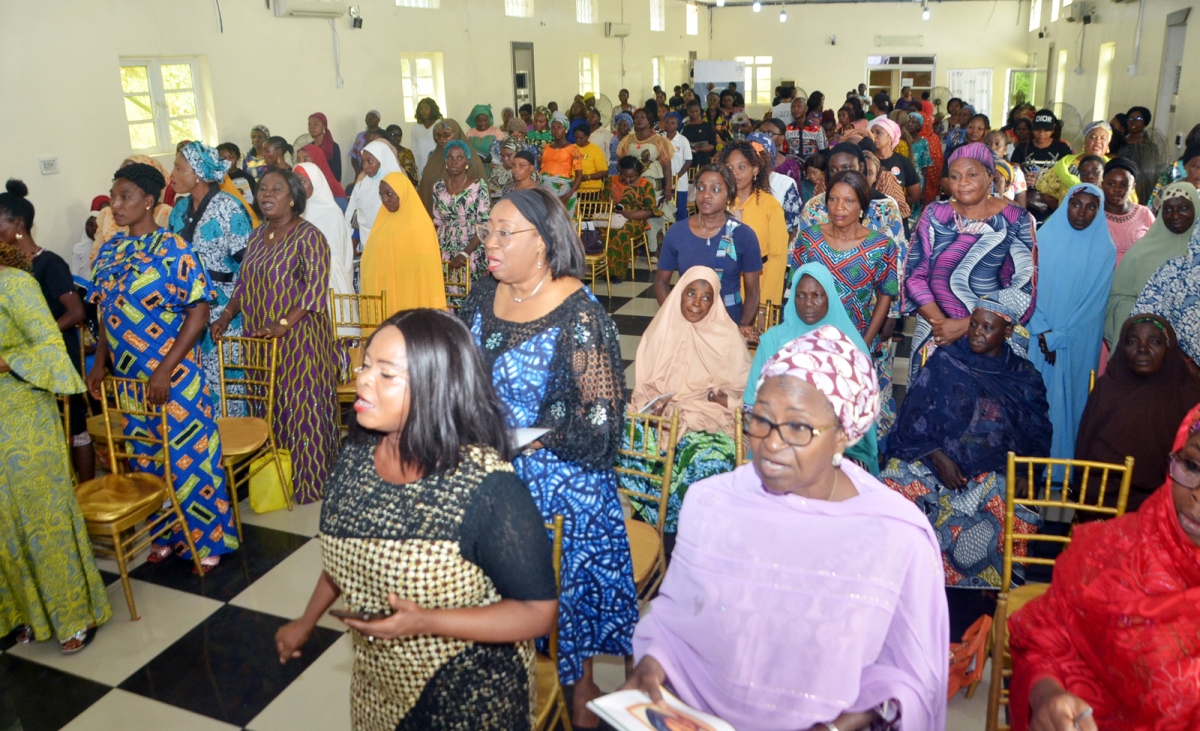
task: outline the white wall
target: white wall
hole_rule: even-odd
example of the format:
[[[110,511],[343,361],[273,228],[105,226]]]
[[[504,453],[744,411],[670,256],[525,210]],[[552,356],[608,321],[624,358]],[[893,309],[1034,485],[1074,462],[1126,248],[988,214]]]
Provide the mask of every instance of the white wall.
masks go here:
[[[822,90],[828,99],[826,106],[840,105],[847,91],[867,81],[866,62],[867,55],[936,55],[936,86],[947,86],[948,69],[993,68],[993,116],[999,115],[1004,107],[1005,80],[1008,68],[1025,68],[1029,3],[1010,0],[930,3],[931,19],[923,22],[919,3],[805,4],[788,6],[788,22],[779,23],[779,6],[764,6],[759,14],[744,6],[711,9],[712,41],[708,57],[722,61],[753,54],[773,55],[773,78],[792,78],[806,91]],[[876,46],[876,35],[907,35],[922,34],[923,45],[910,47]],[[837,35],[836,45],[830,45],[829,35]]]
[[[495,111],[512,104],[510,41],[534,42],[537,102],[558,101],[565,108],[577,91],[579,53],[599,54],[602,92],[615,99],[618,88],[628,86],[635,104],[651,95],[651,56],[665,58],[669,84],[681,83],[689,50],[702,52],[707,43],[707,14],[702,12],[699,36],[686,36],[684,3],[670,0],[665,32],[650,32],[648,0],[601,0],[597,25],[577,24],[574,0],[536,0],[534,19],[506,18],[502,0],[442,0],[441,11],[397,8],[392,0],[358,0],[365,27],[352,30],[349,17],[338,20],[344,88],[335,88],[332,34],[327,20],[275,17],[262,0],[222,0],[225,33],[219,32],[214,0],[0,0],[0,65],[6,69],[7,112],[0,116],[0,176],[25,179],[37,212],[34,235],[40,245],[65,254],[78,239],[91,197],[109,190],[112,173],[130,151],[118,70],[120,56],[203,56],[217,135],[205,142],[233,141],[246,151],[250,127],[260,122],[289,140],[305,132],[307,115],[318,110],[327,114],[333,134],[346,154],[368,108],[381,109],[385,124],[401,119],[400,52],[443,52],[448,116],[462,120],[475,103],[491,103]],[[604,37],[602,22],[623,20],[634,28],[625,42],[623,77],[621,41]],[[57,156],[61,173],[46,177],[39,174],[38,158]]]

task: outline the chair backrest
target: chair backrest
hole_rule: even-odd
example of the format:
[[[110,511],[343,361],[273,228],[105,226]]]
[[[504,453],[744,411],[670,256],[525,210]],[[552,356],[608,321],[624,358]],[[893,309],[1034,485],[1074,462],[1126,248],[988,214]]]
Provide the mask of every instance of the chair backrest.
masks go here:
[[[366,340],[383,322],[388,316],[385,291],[378,295],[353,294],[343,295],[329,289],[329,312],[336,346],[339,371],[338,383],[343,384],[352,381],[354,370],[362,364]]]
[[[546,530],[552,530],[552,563],[556,580],[556,585],[561,593],[561,572],[563,541],[563,527],[564,519],[561,514],[555,514],[551,523],[545,523]],[[558,655],[558,624],[556,620],[550,635],[548,650],[548,655],[557,667]]]
[[[756,317],[755,324],[755,328],[760,334],[766,332],[769,328],[779,324],[782,319],[782,305],[778,305],[769,300],[764,303],[760,303]]]
[[[229,417],[230,402],[242,402],[248,415],[265,419],[268,424],[273,424],[278,360],[278,340],[273,338],[223,337],[216,340],[219,362],[219,396],[222,417]]]
[[[447,306],[451,311],[457,311],[465,300],[470,291],[471,285],[471,266],[457,267],[452,267],[448,261],[443,261],[442,267]]]
[[[1133,474],[1134,457],[1127,457],[1123,465],[1082,460],[1035,457],[1019,457],[1010,451],[1007,458],[1005,531],[1004,536],[1004,559],[1001,592],[1008,592],[1011,587],[1014,562],[1024,565],[1054,565],[1055,559],[1030,555],[1013,556],[1014,541],[1054,543],[1065,547],[1071,540],[1070,536],[1014,532],[1016,505],[1032,509],[1056,508],[1073,510],[1109,518],[1124,515]],[[1107,507],[1104,502],[1112,474],[1120,475],[1116,507]],[[1043,471],[1042,479],[1036,479],[1035,470],[1039,466]],[[1097,473],[1098,481],[1093,491],[1092,479]]]
[[[660,536],[663,532],[670,489],[675,452],[678,440],[679,411],[676,407],[669,416],[658,416],[646,413],[628,412],[626,416],[626,438],[618,452],[622,456],[638,460],[647,465],[656,463],[662,466],[661,475],[649,470],[620,466],[615,467],[617,473],[660,483],[661,487],[658,495],[622,487],[618,478],[618,489],[621,494],[644,501],[658,502],[657,523],[656,528]],[[640,440],[638,433],[640,427]]]
[[[101,399],[110,464],[114,474],[148,471],[151,464],[162,464],[163,478],[168,486],[172,485],[172,467],[166,410],[162,406],[149,403],[146,381],[108,376],[101,382]],[[127,424],[132,424],[128,436],[125,432]]]
[[[748,460],[746,456],[744,426],[744,409],[740,406],[734,410],[734,433],[735,455],[735,467],[739,467],[747,463]]]
[[[599,198],[601,199],[578,200],[575,209],[575,221],[578,235],[582,236],[585,223],[595,224],[596,229],[603,238],[604,249],[598,256],[606,256],[611,234],[613,207],[613,201],[609,198]]]

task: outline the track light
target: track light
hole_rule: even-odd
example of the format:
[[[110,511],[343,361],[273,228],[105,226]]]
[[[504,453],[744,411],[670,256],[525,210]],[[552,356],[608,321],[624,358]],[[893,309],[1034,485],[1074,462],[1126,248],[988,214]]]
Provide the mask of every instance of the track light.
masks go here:
[[[752,6],[752,8],[755,13],[760,12],[762,7],[761,2],[755,0]]]
[[[719,7],[724,7],[725,3],[725,0],[716,0],[716,6]]]
[[[785,6],[781,11],[779,17],[779,21],[782,23],[786,23],[788,16]]]

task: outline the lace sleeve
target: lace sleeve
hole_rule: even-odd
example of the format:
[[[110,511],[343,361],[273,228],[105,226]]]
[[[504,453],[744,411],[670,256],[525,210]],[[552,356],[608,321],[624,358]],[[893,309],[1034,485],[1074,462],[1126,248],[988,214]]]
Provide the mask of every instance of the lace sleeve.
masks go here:
[[[473,502],[464,515],[460,537],[460,550],[464,559],[479,566],[493,583],[502,598],[523,601],[555,600],[558,594],[552,563],[551,547],[541,515],[528,489],[513,472],[496,471],[485,477]]]

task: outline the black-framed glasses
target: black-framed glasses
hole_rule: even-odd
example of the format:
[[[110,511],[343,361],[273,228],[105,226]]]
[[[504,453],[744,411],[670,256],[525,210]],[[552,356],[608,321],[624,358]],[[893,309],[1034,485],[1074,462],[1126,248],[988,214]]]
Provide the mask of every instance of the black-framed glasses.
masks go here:
[[[1170,455],[1169,474],[1173,481],[1190,490],[1194,490],[1200,486],[1200,466],[1188,460],[1181,458],[1176,451]]]
[[[826,426],[815,426],[802,422],[792,422],[776,423],[764,417],[754,414],[750,406],[744,407],[743,432],[748,436],[756,438],[766,438],[774,431],[778,431],[782,440],[791,446],[802,447],[809,445],[813,439],[828,430],[838,428],[838,424]]]

